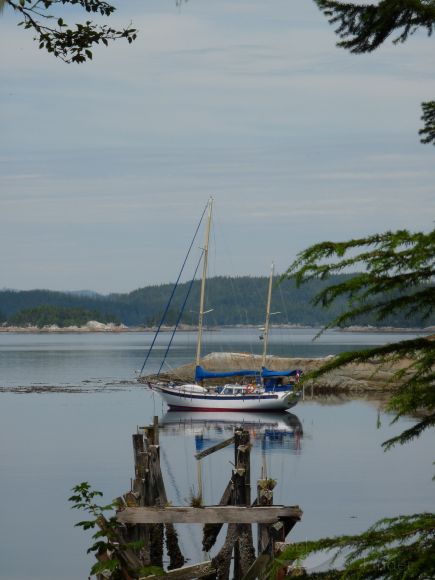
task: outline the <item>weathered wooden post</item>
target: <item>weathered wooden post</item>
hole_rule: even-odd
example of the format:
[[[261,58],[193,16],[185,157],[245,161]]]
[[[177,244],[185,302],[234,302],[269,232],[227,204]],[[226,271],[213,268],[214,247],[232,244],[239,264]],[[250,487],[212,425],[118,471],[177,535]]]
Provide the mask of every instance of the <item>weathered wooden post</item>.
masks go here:
[[[185,560],[179,547],[178,536],[175,527],[171,522],[166,524],[154,524],[155,528],[151,528],[150,548],[151,554],[151,564],[158,565],[163,567],[163,536],[165,531],[167,551],[170,559],[169,569],[179,568],[184,565]],[[149,442],[147,446],[149,455],[149,484],[151,489],[152,501],[149,505],[153,505],[161,507],[165,507],[168,502],[160,465],[160,454],[158,417],[154,415],[153,426],[149,428]]]
[[[234,443],[234,449],[235,453],[234,460],[234,466],[232,479],[234,486],[234,490],[233,505],[250,505],[250,437],[249,432],[241,429],[235,430]]]
[[[214,545],[221,530],[223,524],[205,524],[203,530],[203,552],[209,552]],[[233,443],[235,439],[234,436],[203,451],[196,454],[196,459],[199,460],[214,452],[224,448]],[[231,478],[219,502],[218,506],[224,506],[232,504],[233,492],[233,482]]]
[[[249,506],[251,502],[250,473],[250,451],[251,449],[249,432],[238,428],[235,433],[235,467],[233,471],[233,479],[234,492],[233,505],[242,505]],[[236,531],[237,535],[236,541],[234,545],[234,579],[238,580],[242,578],[250,567],[255,559],[255,553],[252,536],[252,527],[248,524],[239,524]]]
[[[146,483],[148,478],[148,455],[145,447],[144,436],[140,432],[132,435],[135,477],[132,483],[132,488],[130,493],[124,495],[124,500],[127,506],[145,506],[150,499],[148,496],[149,489]],[[140,557],[145,567],[151,564],[150,543],[150,527],[144,523],[137,526],[127,526],[125,532],[127,542],[142,541],[144,545],[140,551]]]
[[[255,551],[253,546],[251,525],[247,523],[229,523],[226,538],[223,546],[217,555],[212,560],[217,570],[216,574],[217,580],[228,580],[231,562],[231,556],[234,550],[234,579],[238,580],[242,578],[250,567],[255,558]],[[251,497],[250,490],[250,437],[249,432],[237,427],[234,436],[234,466],[230,483],[221,499],[220,505],[230,504],[234,506],[250,506]],[[212,524],[204,528],[203,546],[209,549],[214,543],[222,526]],[[232,440],[228,440],[223,444],[227,444]],[[218,449],[216,445],[214,450]]]
[[[135,477],[132,483],[132,489],[130,493],[125,494],[123,500],[127,507],[143,507],[152,506],[165,507],[168,502],[160,466],[160,458],[158,417],[155,416],[151,426],[142,428],[132,436],[135,467]],[[170,562],[169,569],[182,567],[185,561],[178,546],[178,536],[173,523],[140,523],[135,525],[127,525],[125,534],[127,542],[141,540],[144,545],[140,552],[140,558],[143,566],[153,565],[163,567],[164,530],[166,534],[166,542]]]
[[[275,481],[271,479],[260,479],[257,483],[257,505],[262,506],[269,506],[273,505],[273,490],[275,486]],[[270,534],[268,525],[258,524],[258,553],[260,554],[269,548],[270,542]]]

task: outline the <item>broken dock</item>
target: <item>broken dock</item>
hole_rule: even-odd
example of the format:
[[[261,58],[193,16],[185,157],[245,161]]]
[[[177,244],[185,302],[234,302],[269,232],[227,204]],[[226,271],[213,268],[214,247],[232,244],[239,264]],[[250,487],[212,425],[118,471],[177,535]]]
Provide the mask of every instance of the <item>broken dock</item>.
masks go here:
[[[118,499],[116,515],[116,531],[123,578],[130,579],[153,580],[161,577],[162,572],[166,578],[176,580],[190,580],[196,578],[205,578],[209,580],[252,580],[265,578],[273,560],[286,546],[286,537],[302,516],[302,512],[298,506],[273,505],[273,490],[277,482],[263,477],[257,480],[255,499],[251,498],[250,434],[242,426],[236,428],[232,437],[196,454],[197,462],[230,445],[234,445],[234,462],[230,479],[222,494],[218,505],[202,506],[201,488],[191,506],[172,506],[168,501],[160,464],[159,423],[156,416],[152,425],[139,428],[133,436],[135,475],[131,482],[131,490]],[[178,534],[175,524],[203,524],[202,552],[208,553],[213,549],[223,528],[227,524],[225,539],[216,554],[208,559],[193,565],[185,565],[185,559],[179,547]],[[163,569],[164,547],[170,561],[167,570]],[[253,525],[257,526],[257,548],[253,547]],[[282,567],[280,578],[288,576],[288,563]],[[111,554],[97,553],[97,558],[103,562]],[[104,518],[100,518],[99,525],[103,532],[107,523]],[[111,578],[110,572],[106,572],[98,578]]]

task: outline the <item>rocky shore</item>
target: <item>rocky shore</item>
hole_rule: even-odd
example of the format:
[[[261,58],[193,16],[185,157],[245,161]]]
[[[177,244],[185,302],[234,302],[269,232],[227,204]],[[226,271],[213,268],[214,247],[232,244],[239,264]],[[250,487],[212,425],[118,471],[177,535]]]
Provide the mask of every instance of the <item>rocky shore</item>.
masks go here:
[[[378,363],[374,362],[359,364],[350,364],[343,368],[335,370],[318,379],[307,382],[306,387],[314,394],[337,394],[388,393],[397,388],[398,383],[394,376],[395,372],[408,366],[409,361],[403,360],[392,363]],[[261,365],[261,356],[247,353],[211,353],[200,360],[203,367],[210,371],[216,371],[247,369],[259,369]],[[309,372],[318,368],[333,357],[315,358],[285,358],[269,356],[266,363],[267,368],[274,370],[300,369],[305,372]],[[194,363],[178,367],[173,372],[160,375],[159,380],[176,380],[191,381],[194,374]],[[143,382],[156,377],[147,377],[139,380]]]
[[[76,333],[109,332],[114,333],[137,332],[156,332],[156,327],[133,327],[122,324],[107,323],[107,324],[96,321],[89,321],[86,325],[80,326],[76,326],[60,327],[55,324],[41,327],[28,325],[24,326],[0,325],[0,333]],[[179,325],[179,330],[184,331],[197,331],[196,327],[188,325]],[[173,330],[173,327],[166,326],[162,326],[160,332],[168,332]]]
[[[97,321],[89,321],[86,325],[80,326],[76,326],[60,327],[56,324],[40,327],[28,325],[26,326],[13,326],[6,323],[0,324],[0,333],[58,333],[103,332],[112,332],[116,333],[127,332],[156,332],[157,327],[153,326],[149,327],[143,326],[127,326],[123,324],[106,323],[101,323]],[[415,328],[379,327],[369,326],[351,326],[334,330],[339,332],[352,333],[398,333],[402,334],[411,333],[415,334],[418,333],[426,334],[435,332],[435,327]],[[213,327],[206,328],[207,332],[218,332],[222,330],[239,329],[253,329],[258,330],[258,326],[252,325],[235,325],[237,326]],[[314,329],[318,327],[300,325],[298,324],[279,324],[274,327],[284,329]],[[187,332],[193,332],[197,331],[197,325],[180,324],[177,330]],[[173,326],[162,325],[159,332],[173,332]]]
[[[82,326],[59,327],[58,325],[53,325],[45,326],[41,328],[36,326],[27,326],[23,327],[19,326],[12,326],[0,325],[0,332],[7,333],[70,333],[77,332],[81,333],[88,332],[129,332],[138,330],[121,324],[120,325],[112,323],[105,324],[95,321],[89,321],[86,325]]]

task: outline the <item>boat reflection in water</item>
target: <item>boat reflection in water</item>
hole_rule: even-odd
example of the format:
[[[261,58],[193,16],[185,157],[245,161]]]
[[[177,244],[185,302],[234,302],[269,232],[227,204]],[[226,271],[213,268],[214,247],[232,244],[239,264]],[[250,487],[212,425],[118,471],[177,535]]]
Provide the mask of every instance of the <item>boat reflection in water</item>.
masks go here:
[[[195,412],[169,411],[163,417],[160,424],[161,430],[169,435],[194,436],[196,452],[199,452],[226,439],[232,437],[236,428],[241,426],[250,433],[251,442],[253,446],[269,453],[276,449],[280,450],[287,449],[297,452],[300,448],[301,438],[303,434],[302,424],[297,416],[289,412],[271,413],[259,413],[225,412],[208,413],[204,417]]]

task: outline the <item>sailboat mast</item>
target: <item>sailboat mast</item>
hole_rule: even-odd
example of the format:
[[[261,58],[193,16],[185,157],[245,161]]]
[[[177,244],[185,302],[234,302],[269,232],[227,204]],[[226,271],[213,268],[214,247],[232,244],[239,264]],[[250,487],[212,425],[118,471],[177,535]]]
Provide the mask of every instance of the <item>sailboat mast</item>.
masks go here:
[[[200,298],[200,306],[198,324],[197,350],[196,353],[196,366],[198,366],[200,361],[201,353],[202,336],[204,311],[205,291],[208,263],[208,257],[209,241],[211,225],[212,212],[213,198],[209,198],[209,206],[208,217],[205,234],[205,239],[203,251],[203,267]]]
[[[267,303],[266,314],[265,326],[264,333],[264,340],[262,361],[261,367],[266,367],[266,359],[268,347],[269,328],[270,316],[271,303],[272,291],[273,278],[274,274],[274,263],[272,262],[270,275],[269,282]]]

